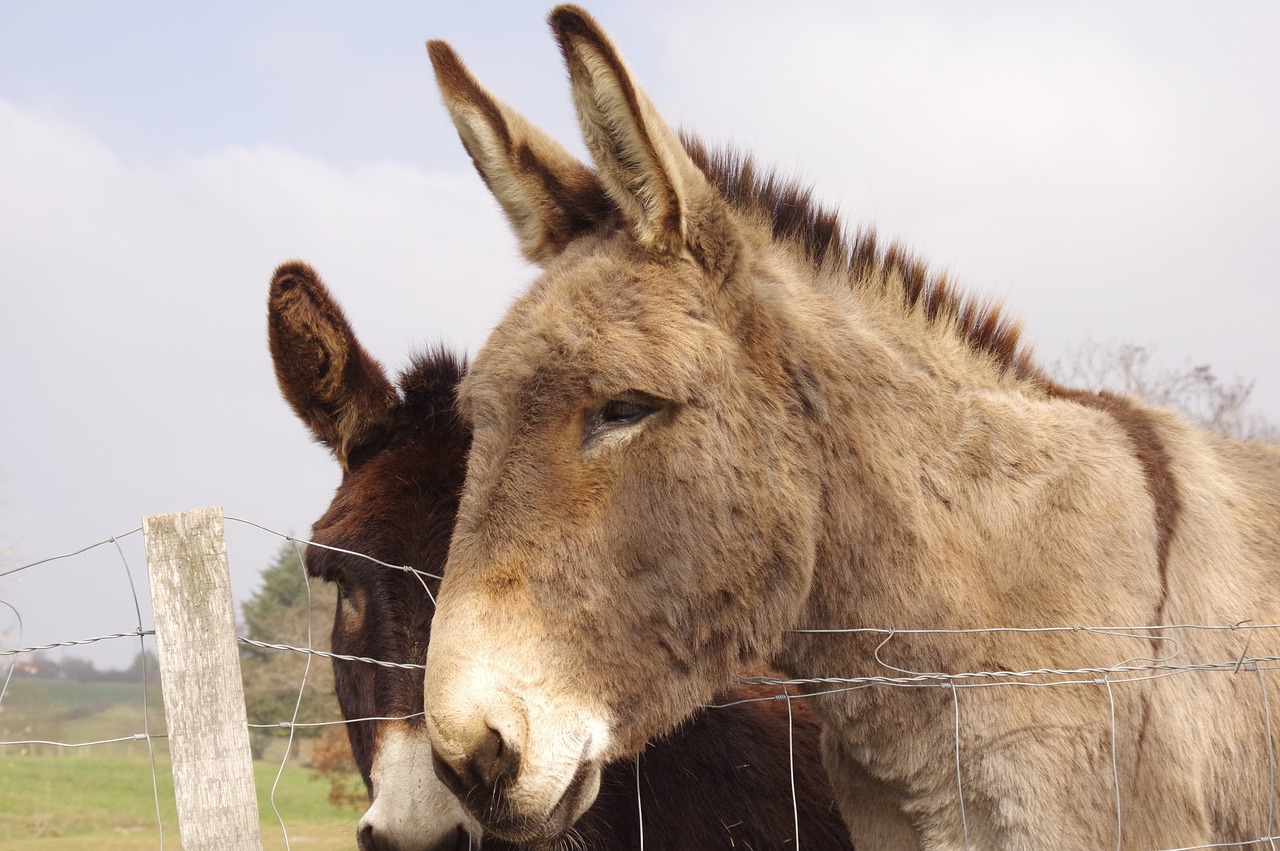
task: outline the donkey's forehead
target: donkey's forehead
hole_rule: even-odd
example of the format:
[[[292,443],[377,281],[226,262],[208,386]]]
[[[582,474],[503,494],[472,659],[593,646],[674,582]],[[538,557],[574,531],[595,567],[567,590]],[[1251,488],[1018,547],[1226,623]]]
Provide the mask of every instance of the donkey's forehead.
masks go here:
[[[698,282],[682,264],[668,265],[624,254],[620,256],[595,256],[553,265],[509,311],[480,351],[464,384],[463,392],[474,404],[478,397],[504,396],[534,390],[541,399],[605,395],[634,389],[681,401],[713,371],[717,372],[732,344],[727,335],[710,320]]]

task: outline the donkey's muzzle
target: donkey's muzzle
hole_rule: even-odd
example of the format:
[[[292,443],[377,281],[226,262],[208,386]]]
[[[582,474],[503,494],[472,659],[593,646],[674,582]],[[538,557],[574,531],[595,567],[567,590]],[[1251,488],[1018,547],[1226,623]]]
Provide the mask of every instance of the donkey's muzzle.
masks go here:
[[[600,767],[598,763],[584,758],[561,795],[548,811],[526,812],[514,802],[511,792],[522,768],[520,747],[493,727],[488,726],[474,750],[462,756],[450,759],[433,750],[433,766],[437,776],[463,803],[483,826],[485,834],[516,844],[546,844],[569,829],[593,800],[598,790]]]

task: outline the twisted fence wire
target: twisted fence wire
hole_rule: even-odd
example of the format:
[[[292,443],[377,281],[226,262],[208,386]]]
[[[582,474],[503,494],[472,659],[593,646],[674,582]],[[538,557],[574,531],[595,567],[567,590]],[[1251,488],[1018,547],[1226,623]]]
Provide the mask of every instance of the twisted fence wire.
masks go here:
[[[7,657],[13,657],[56,649],[91,645],[102,641],[143,636],[154,636],[154,630],[139,629],[126,632],[113,633],[89,638],[69,640],[22,648],[0,651],[0,658]]]
[[[242,644],[267,649],[285,651],[333,660],[338,660],[364,663],[383,667],[416,670],[425,670],[425,665],[420,663],[407,663],[393,662],[367,657],[333,653],[328,651],[323,651],[307,646],[298,646],[281,643],[265,642],[238,636],[237,641]]]

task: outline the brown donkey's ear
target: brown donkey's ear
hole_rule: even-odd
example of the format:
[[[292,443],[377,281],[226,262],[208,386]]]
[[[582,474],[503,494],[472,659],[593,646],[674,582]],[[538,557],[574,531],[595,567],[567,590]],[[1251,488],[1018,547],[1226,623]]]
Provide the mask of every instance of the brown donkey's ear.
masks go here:
[[[448,44],[442,41],[429,41],[428,51],[445,105],[478,172],[502,206],[519,239],[525,258],[543,264],[557,256],[571,240],[604,224],[612,214],[611,205],[595,174],[554,140],[483,88],[470,73]]]
[[[314,270],[299,261],[280,265],[271,280],[268,310],[269,342],[279,386],[287,401],[317,439],[328,446],[345,471],[350,468],[353,455],[376,442],[389,431],[400,398],[377,361],[362,348],[339,306]]]
[[[689,254],[708,271],[726,273],[733,254],[732,228],[728,224],[723,201],[685,151],[679,139],[656,112],[645,93],[635,83],[620,56],[599,25],[582,9],[568,5],[555,8],[549,20],[565,59],[581,127],[607,193],[622,212],[638,243],[666,253]]]

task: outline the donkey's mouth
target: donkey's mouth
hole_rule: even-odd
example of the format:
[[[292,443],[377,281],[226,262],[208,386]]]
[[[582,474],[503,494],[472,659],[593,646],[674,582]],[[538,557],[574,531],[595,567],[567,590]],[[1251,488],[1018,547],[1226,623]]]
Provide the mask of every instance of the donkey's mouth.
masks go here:
[[[486,833],[511,843],[534,846],[549,845],[573,827],[594,801],[599,790],[602,766],[596,761],[583,758],[561,797],[544,817],[529,813],[518,812],[509,799],[493,801],[480,812],[475,813]]]

